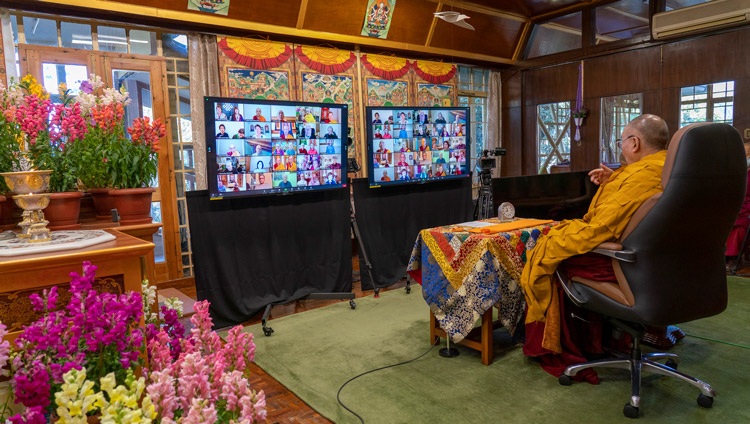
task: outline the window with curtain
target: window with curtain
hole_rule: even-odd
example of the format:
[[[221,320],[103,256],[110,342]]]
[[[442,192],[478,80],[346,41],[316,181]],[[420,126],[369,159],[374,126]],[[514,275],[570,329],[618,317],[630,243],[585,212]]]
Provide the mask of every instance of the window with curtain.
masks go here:
[[[487,129],[487,121],[486,110],[488,93],[489,75],[490,71],[487,69],[465,66],[458,66],[458,106],[469,107],[470,111],[471,138],[470,142],[471,154],[471,169],[476,170],[477,164],[477,159],[485,148],[485,144]],[[474,171],[474,176],[478,173]]]
[[[620,136],[625,126],[633,119],[642,114],[642,93],[628,94],[603,98],[601,100],[601,113],[600,132],[601,136],[600,157],[601,162],[611,164],[620,163],[620,149],[617,145],[616,141]]]

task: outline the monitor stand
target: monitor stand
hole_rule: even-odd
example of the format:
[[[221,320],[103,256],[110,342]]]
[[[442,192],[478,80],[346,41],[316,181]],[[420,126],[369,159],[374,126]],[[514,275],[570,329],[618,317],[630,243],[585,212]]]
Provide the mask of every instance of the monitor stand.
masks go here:
[[[362,270],[363,262],[374,288],[374,297],[379,297],[379,288],[375,286],[375,282],[372,272],[372,266],[366,253],[360,234],[356,218],[353,199],[350,195],[350,217],[352,230],[359,244],[360,264],[360,270]],[[310,293],[299,300],[324,300],[329,299],[333,300],[342,299],[349,299],[349,304],[351,309],[356,309],[355,294],[351,292],[347,293],[341,292],[334,292],[330,293]],[[267,304],[261,319],[263,334],[270,337],[275,331],[267,325],[273,304]],[[348,185],[351,186],[351,178]]]

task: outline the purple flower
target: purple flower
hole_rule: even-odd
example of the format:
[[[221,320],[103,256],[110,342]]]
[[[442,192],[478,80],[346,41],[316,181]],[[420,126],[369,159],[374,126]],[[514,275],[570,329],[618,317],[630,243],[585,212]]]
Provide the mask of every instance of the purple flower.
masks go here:
[[[80,91],[81,91],[87,94],[91,94],[93,91],[93,86],[88,80],[84,80],[81,84],[80,87]]]

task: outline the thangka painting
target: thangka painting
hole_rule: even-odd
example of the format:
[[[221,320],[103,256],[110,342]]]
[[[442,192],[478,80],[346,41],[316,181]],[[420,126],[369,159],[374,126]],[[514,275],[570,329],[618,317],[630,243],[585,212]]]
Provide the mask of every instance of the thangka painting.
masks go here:
[[[290,100],[290,89],[289,76],[288,72],[242,69],[227,69],[228,96],[254,99],[275,100]]]
[[[386,39],[389,31],[394,7],[397,0],[369,0],[363,25],[361,35],[382,39]]]
[[[455,85],[431,84],[427,84],[417,83],[417,106],[434,107],[448,107],[453,106]]]
[[[408,105],[408,83],[404,81],[398,81],[378,79],[367,79],[367,106],[404,106]]]
[[[306,102],[341,103],[347,103],[350,111],[353,110],[353,82],[351,77],[344,76],[306,73],[302,73],[302,100]]]
[[[194,10],[221,15],[228,15],[230,0],[188,0],[188,10]]]

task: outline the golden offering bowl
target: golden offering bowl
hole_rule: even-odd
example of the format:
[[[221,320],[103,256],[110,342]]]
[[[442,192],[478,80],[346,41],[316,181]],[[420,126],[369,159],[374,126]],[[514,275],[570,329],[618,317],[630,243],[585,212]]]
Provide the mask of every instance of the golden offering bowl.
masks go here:
[[[13,198],[14,202],[22,209],[25,211],[31,211],[42,210],[48,206],[50,201],[50,193],[43,193],[35,194],[31,194],[26,194],[14,195]]]
[[[6,183],[11,191],[17,193],[31,194],[40,193],[47,191],[52,170],[36,170],[34,171],[25,171],[0,173],[0,176],[4,177]]]

